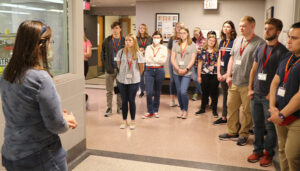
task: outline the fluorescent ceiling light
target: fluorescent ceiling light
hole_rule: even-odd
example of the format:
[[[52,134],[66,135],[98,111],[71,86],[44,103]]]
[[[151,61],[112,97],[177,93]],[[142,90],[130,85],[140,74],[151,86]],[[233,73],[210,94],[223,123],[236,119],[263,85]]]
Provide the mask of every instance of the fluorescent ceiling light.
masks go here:
[[[42,1],[55,3],[62,4],[64,3],[64,0],[42,0]]]
[[[7,7],[18,8],[30,10],[43,11],[47,10],[43,8],[31,7],[23,5],[19,5],[6,3],[0,3],[0,7],[3,6]]]
[[[12,11],[0,10],[0,13],[4,13],[17,14],[29,15],[31,13],[23,12]]]
[[[63,10],[54,9],[50,9],[47,11],[52,12],[64,13],[63,12]]]

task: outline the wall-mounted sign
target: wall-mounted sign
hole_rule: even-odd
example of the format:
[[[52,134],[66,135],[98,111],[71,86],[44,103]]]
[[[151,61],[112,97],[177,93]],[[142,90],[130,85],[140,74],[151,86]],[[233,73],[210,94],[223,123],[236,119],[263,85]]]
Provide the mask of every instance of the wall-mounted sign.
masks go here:
[[[204,9],[217,9],[218,0],[204,0]]]

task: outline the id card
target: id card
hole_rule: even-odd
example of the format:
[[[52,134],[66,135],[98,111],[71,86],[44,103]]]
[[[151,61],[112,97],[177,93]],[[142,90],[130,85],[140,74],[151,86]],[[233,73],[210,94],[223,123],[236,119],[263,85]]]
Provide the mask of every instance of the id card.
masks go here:
[[[224,61],[221,61],[221,66],[224,66]]]
[[[267,77],[267,74],[262,73],[258,73],[258,80],[262,81],[266,81]]]
[[[205,73],[209,73],[209,70],[206,68],[203,69]]]
[[[235,64],[237,65],[241,65],[241,60],[236,60]]]
[[[182,66],[184,65],[184,61],[179,61],[179,65]]]
[[[279,96],[284,97],[285,95],[286,89],[283,87],[279,87],[277,94]]]
[[[214,66],[209,66],[208,70],[209,69],[211,71],[215,70],[214,69]]]
[[[126,78],[129,79],[133,78],[133,75],[129,73],[127,75],[126,73]]]

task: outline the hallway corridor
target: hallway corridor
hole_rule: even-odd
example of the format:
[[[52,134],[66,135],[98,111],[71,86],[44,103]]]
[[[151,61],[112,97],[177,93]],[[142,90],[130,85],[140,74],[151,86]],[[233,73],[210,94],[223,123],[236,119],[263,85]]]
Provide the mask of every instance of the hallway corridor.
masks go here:
[[[141,119],[146,110],[146,98],[136,98],[137,109],[136,124],[136,130],[131,130],[128,128],[124,130],[119,129],[121,119],[121,115],[116,113],[116,109],[115,96],[113,100],[113,115],[107,118],[103,116],[106,109],[106,91],[102,89],[85,89],[89,96],[89,107],[87,113],[87,126],[86,130],[87,134],[87,148],[90,155],[79,165],[73,170],[121,170],[146,170],[153,166],[153,170],[185,170],[199,169],[210,170],[231,170],[275,170],[275,166],[264,168],[259,166],[259,163],[248,163],[247,158],[252,152],[253,135],[249,137],[249,143],[245,146],[237,146],[235,141],[219,141],[218,135],[227,131],[226,125],[213,125],[212,123],[215,119],[212,114],[211,109],[207,109],[205,114],[198,116],[194,115],[200,106],[201,100],[195,101],[190,100],[189,109],[189,115],[188,119],[184,120],[176,118],[176,114],[180,111],[178,107],[169,107],[169,95],[161,95],[160,118]],[[222,96],[220,96],[218,105],[219,117],[221,113]],[[169,165],[178,166],[173,168]]]

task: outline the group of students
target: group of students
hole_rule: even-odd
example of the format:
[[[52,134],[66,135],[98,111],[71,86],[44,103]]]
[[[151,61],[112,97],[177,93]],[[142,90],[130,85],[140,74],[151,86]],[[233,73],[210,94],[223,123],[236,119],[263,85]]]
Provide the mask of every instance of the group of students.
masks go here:
[[[248,157],[248,161],[253,163],[260,161],[260,165],[265,167],[271,165],[275,153],[274,149],[277,143],[276,138],[278,139],[280,162],[282,170],[300,170],[300,151],[300,141],[298,137],[300,120],[300,111],[297,102],[300,95],[299,86],[298,64],[300,55],[300,23],[295,23],[289,31],[288,49],[277,40],[279,36],[283,26],[279,19],[272,18],[265,21],[264,40],[254,33],[255,25],[255,19],[249,15],[241,18],[239,25],[241,34],[238,38],[233,22],[229,20],[223,23],[221,34],[221,41],[218,45],[216,32],[209,32],[206,40],[198,27],[194,29],[194,35],[192,39],[188,28],[181,22],[176,24],[174,36],[170,38],[167,48],[162,43],[162,35],[157,31],[150,37],[145,24],[140,25],[137,37],[130,33],[125,39],[120,36],[121,27],[119,22],[112,23],[113,35],[105,39],[102,49],[102,60],[105,65],[107,75],[114,74],[122,99],[122,106],[118,104],[118,113],[122,108],[123,119],[120,129],[126,128],[127,124],[128,102],[130,107],[131,121],[129,125],[130,129],[135,129],[135,115],[136,111],[135,98],[140,85],[141,91],[140,97],[144,96],[143,85],[145,85],[147,100],[147,113],[143,115],[143,119],[153,117],[159,118],[160,92],[165,76],[164,66],[169,56],[170,87],[170,106],[176,106],[175,99],[176,91],[180,110],[176,117],[184,119],[188,118],[188,90],[191,79],[195,82],[196,92],[192,99],[197,98],[197,92],[203,95],[200,109],[194,114],[199,115],[204,113],[211,97],[212,115],[217,118],[218,88],[220,82],[223,92],[223,104],[222,117],[216,120],[214,124],[227,123],[228,132],[218,136],[220,140],[236,140],[238,145],[243,146],[247,144],[250,131],[253,127],[255,140],[253,153]],[[108,106],[105,116],[109,116],[112,112],[111,104],[112,84],[107,89],[107,102]],[[144,84],[139,84],[145,80]],[[239,110],[242,105],[242,111]]]

